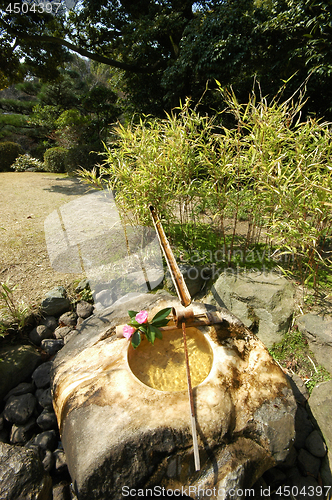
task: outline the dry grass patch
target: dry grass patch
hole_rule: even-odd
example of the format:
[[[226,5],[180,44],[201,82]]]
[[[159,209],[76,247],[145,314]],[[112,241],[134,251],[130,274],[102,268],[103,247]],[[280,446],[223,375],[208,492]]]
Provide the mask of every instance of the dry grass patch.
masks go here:
[[[0,282],[9,280],[12,285],[16,285],[14,296],[17,301],[23,300],[26,304],[38,305],[47,291],[58,285],[62,285],[70,289],[72,282],[84,276],[79,274],[65,274],[54,271],[50,264],[44,236],[44,221],[49,214],[62,205],[87,193],[89,189],[80,183],[76,178],[61,174],[29,172],[8,172],[0,174]]]

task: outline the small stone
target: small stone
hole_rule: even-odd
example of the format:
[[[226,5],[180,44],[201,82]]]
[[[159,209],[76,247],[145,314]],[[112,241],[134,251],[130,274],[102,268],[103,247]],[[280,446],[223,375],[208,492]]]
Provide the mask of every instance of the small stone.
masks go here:
[[[298,462],[301,469],[304,474],[311,475],[317,478],[321,463],[320,459],[315,457],[305,449],[301,449],[299,452],[298,457]]]
[[[77,326],[80,326],[84,321],[85,320],[81,317],[78,317],[77,324]]]
[[[34,392],[34,383],[22,382],[17,386],[7,393],[5,397],[3,398],[5,402],[10,397],[14,395],[15,396],[21,395]]]
[[[53,412],[53,399],[50,387],[46,389],[41,391],[38,390],[38,394],[36,390],[36,396],[41,407],[45,409],[52,410]]]
[[[67,312],[63,314],[62,314],[59,319],[59,323],[60,325],[69,326],[74,326],[76,325],[77,315],[75,312]]]
[[[319,458],[323,458],[325,455],[327,451],[327,447],[320,434],[317,430],[315,430],[306,438],[305,445],[306,449],[314,456]]]
[[[59,350],[63,347],[64,343],[63,339],[46,339],[41,341],[41,348],[48,354],[51,356],[55,355]]]
[[[55,461],[53,454],[49,449],[45,450],[45,455],[42,461],[44,469],[46,472],[50,472],[54,465]]]
[[[48,410],[43,410],[43,411],[39,416],[37,419],[37,423],[40,428],[45,431],[48,430],[52,429],[56,429],[58,428],[57,421],[55,413]]]
[[[67,297],[66,290],[62,287],[56,287],[45,295],[45,299],[41,302],[41,309],[43,313],[52,316],[59,316],[70,309],[70,302]]]
[[[33,379],[35,383],[37,388],[45,388],[50,385],[50,372],[52,365],[52,361],[48,361],[39,366],[32,374],[32,379]]]
[[[11,429],[10,436],[10,443],[13,444],[23,445],[23,444],[27,443],[32,436],[34,431],[36,427],[36,421],[34,418],[30,418],[24,425],[19,426],[14,424]]]
[[[36,445],[43,450],[49,449],[50,451],[54,451],[56,447],[57,443],[57,434],[55,430],[49,430],[41,433],[37,435],[34,439],[32,444]]]
[[[5,407],[4,412],[4,416],[7,421],[14,424],[21,425],[25,424],[30,418],[33,414],[37,404],[37,401],[34,395],[29,393],[18,396],[11,396],[8,400]]]
[[[92,315],[93,309],[93,305],[85,301],[81,301],[77,303],[76,309],[77,315],[81,318],[85,319]]]
[[[44,325],[39,325],[36,327],[30,332],[29,337],[32,342],[36,345],[38,346],[40,345],[42,340],[47,339],[49,339],[53,337],[53,331],[48,328]]]
[[[85,280],[80,281],[76,288],[75,289],[75,293],[81,293],[81,292],[89,287],[89,281],[87,279],[83,279]]]
[[[38,388],[37,390],[36,388],[35,395],[38,401],[40,397],[46,389],[40,388]]]
[[[57,319],[53,316],[47,316],[39,323],[43,325],[44,325],[48,328],[53,331],[57,328],[58,324],[58,323]]]
[[[64,326],[62,327],[58,327],[54,332],[55,337],[58,339],[64,339],[73,329],[72,327],[68,326]]]
[[[307,412],[303,406],[298,405],[295,417],[295,430],[296,432],[294,446],[298,449],[302,449],[305,445],[305,441],[308,436],[314,429],[313,425],[310,420]]]
[[[55,468],[58,474],[65,472],[67,469],[67,465],[65,453],[62,449],[57,449],[54,451],[55,463]]]

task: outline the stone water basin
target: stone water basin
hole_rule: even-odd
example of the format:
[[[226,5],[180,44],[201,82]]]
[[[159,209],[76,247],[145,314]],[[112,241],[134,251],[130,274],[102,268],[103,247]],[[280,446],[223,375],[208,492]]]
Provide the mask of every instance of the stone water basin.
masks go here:
[[[88,319],[55,358],[53,363],[52,384],[54,404],[70,474],[79,500],[123,499],[123,488],[142,489],[157,486],[174,489],[179,489],[191,486],[190,494],[191,498],[202,498],[195,489],[215,487],[224,493],[209,498],[226,499],[229,487],[248,488],[269,468],[284,460],[292,444],[294,436],[294,417],[296,404],[287,380],[261,341],[225,309],[219,309],[224,319],[223,324],[195,329],[186,328],[189,338],[194,337],[204,344],[202,349],[192,348],[193,354],[201,353],[193,363],[193,391],[201,466],[201,470],[195,473],[188,394],[184,366],[178,359],[182,334],[179,330],[167,357],[160,354],[163,363],[171,367],[170,374],[157,376],[158,364],[153,367],[143,344],[132,353],[128,340],[115,338],[115,327],[128,321],[128,310],[148,309],[151,317],[165,307],[179,307],[178,299],[165,293],[144,294],[124,304],[115,304],[101,314]],[[206,312],[211,306],[193,302],[194,315]],[[152,348],[157,361],[163,340],[156,339],[154,346],[146,345],[147,350]],[[182,368],[182,376],[174,375],[177,360]],[[145,356],[146,369],[142,369]],[[150,373],[147,380],[144,373]]]
[[[163,332],[163,340],[156,339],[154,345],[148,342],[144,335],[141,343],[136,350],[129,343],[128,352],[128,365],[133,374],[144,384],[154,389],[164,391],[180,391],[187,390],[187,377],[182,329],[178,329],[167,332]],[[213,356],[212,346],[208,336],[205,336],[198,328],[192,327],[186,329],[187,346],[190,370],[191,384],[193,388],[197,386],[207,378],[212,368]]]

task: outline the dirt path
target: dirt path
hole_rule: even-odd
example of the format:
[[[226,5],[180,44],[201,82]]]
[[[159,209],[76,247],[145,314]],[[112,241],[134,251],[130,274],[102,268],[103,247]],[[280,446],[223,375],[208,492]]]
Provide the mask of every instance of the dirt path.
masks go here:
[[[0,173],[0,281],[5,282],[8,278],[11,284],[17,286],[14,299],[21,300],[32,305],[38,305],[47,291],[58,285],[62,285],[70,289],[73,282],[83,278],[82,274],[67,274],[56,272],[51,267],[46,246],[44,232],[44,222],[46,217],[57,208],[87,193],[90,189],[85,185],[81,184],[78,179],[61,174],[22,172],[12,172],[8,173]]]

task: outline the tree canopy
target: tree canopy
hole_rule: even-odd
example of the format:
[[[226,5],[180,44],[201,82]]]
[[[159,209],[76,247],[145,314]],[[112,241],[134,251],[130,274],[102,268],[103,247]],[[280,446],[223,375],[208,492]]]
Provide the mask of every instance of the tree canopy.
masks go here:
[[[204,90],[208,80],[213,84],[215,78],[223,85],[231,84],[246,94],[250,88],[254,74],[261,81],[264,93],[275,93],[281,83],[296,74],[292,81],[290,92],[310,75],[309,85],[312,97],[312,110],[332,115],[332,94],[330,81],[332,74],[332,21],[331,4],[329,0],[107,0],[92,0],[78,1],[74,9],[69,11],[61,6],[56,13],[57,4],[53,2],[52,12],[41,12],[46,4],[35,4],[32,0],[16,3],[0,0],[1,11],[0,28],[1,51],[0,60],[0,83],[4,84],[22,79],[22,59],[27,71],[45,80],[54,79],[59,75],[59,67],[67,61],[72,51],[83,56],[108,65],[122,72],[122,90],[137,110],[157,114],[176,105],[188,95],[197,100]]]

